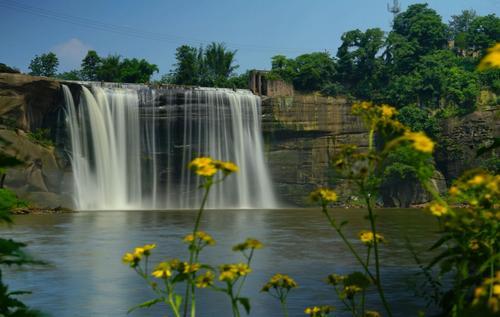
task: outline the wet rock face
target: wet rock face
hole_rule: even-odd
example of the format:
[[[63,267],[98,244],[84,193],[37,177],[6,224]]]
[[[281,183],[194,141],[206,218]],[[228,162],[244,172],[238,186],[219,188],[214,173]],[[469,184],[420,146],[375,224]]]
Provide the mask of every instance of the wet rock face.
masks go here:
[[[500,113],[497,106],[493,108],[483,111],[477,111],[461,118],[451,118],[446,121],[442,128],[442,132],[443,138],[440,143],[441,146],[437,149],[436,158],[437,166],[443,173],[447,180],[451,180],[461,175],[465,170],[481,166],[482,162],[496,155],[498,158],[498,149],[489,152],[477,158],[477,152],[480,148],[491,145],[495,138],[500,138]]]
[[[351,114],[351,108],[352,104],[345,99],[308,95],[296,95],[292,97],[280,97],[263,99],[263,119],[262,124],[267,156],[270,170],[278,195],[288,204],[298,206],[309,205],[308,194],[318,186],[327,186],[332,180],[332,175],[328,159],[336,153],[342,144],[355,144],[362,148],[368,146],[368,132],[359,118]],[[336,186],[342,197],[348,196],[348,184],[342,182]]]

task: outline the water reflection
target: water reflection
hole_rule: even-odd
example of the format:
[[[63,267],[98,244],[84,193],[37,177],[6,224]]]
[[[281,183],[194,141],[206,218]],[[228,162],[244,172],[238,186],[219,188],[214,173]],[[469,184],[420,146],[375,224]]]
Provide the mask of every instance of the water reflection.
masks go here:
[[[154,242],[159,244],[155,254],[170,257],[181,257],[187,254],[181,238],[191,230],[195,215],[195,211],[108,211],[104,212],[82,212],[77,214],[24,216],[15,217],[16,225],[5,232],[7,236],[29,243],[29,252],[39,259],[50,261],[51,265],[32,269],[13,269],[6,272],[6,279],[13,289],[27,289],[34,292],[25,299],[31,305],[57,317],[98,316],[125,316],[128,308],[151,297],[142,281],[128,268],[121,263],[121,254],[137,245]],[[239,261],[239,256],[231,251],[231,246],[247,237],[255,237],[266,243],[266,248],[258,252],[255,259],[254,270],[246,285],[245,295],[252,298],[252,316],[280,316],[279,306],[272,298],[258,292],[264,282],[275,272],[289,274],[298,281],[300,288],[289,296],[291,316],[303,316],[304,307],[317,304],[332,304],[339,306],[323,281],[326,275],[334,272],[345,273],[356,269],[357,265],[333,231],[327,225],[320,210],[297,209],[293,210],[239,210],[207,211],[200,228],[211,233],[218,242],[214,248],[208,248],[202,256],[202,261],[214,264],[225,262]],[[417,270],[410,253],[405,248],[404,236],[411,237],[417,249],[426,249],[434,238],[436,226],[433,219],[419,210],[379,210],[380,230],[390,242],[383,247],[381,257],[386,259],[382,277],[386,283],[388,296],[399,316],[415,315],[424,306],[408,285]],[[201,290],[200,316],[231,316],[227,298],[219,294]],[[354,240],[360,230],[369,228],[363,212],[358,210],[335,210],[335,218],[349,220],[346,234]],[[164,307],[159,306],[154,309],[135,313],[130,316],[163,316]],[[377,302],[377,294],[369,294],[370,298]],[[156,256],[152,261],[159,261],[163,257]],[[372,309],[380,309],[376,304]]]

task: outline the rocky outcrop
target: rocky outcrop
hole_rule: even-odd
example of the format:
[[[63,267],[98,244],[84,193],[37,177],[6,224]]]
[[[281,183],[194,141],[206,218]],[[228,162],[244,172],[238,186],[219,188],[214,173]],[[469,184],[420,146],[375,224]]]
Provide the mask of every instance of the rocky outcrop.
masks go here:
[[[498,106],[475,112],[460,118],[454,117],[445,121],[442,127],[442,139],[436,155],[437,166],[443,173],[448,182],[454,179],[463,173],[467,169],[479,167],[487,160],[496,157],[498,160],[498,153],[493,150],[478,157],[476,152],[480,149],[493,143],[495,138],[500,138],[500,114]]]
[[[26,131],[33,131],[44,126],[51,126],[55,122],[61,99],[60,84],[58,81],[49,78],[29,76],[21,74],[4,73],[0,73],[0,124],[12,128],[17,128]]]
[[[40,128],[49,128],[54,139],[57,128],[57,118],[61,104],[60,83],[48,78],[28,76],[20,74],[0,73],[0,153],[14,157],[23,162],[21,166],[8,169],[5,178],[5,186],[13,190],[22,198],[41,208],[63,206],[72,207],[72,200],[69,194],[69,185],[67,181],[68,164],[58,153],[54,146],[40,145],[29,135]]]
[[[263,98],[263,131],[270,170],[278,193],[288,204],[303,206],[308,204],[308,194],[318,186],[325,186],[332,181],[332,174],[329,165],[329,158],[335,154],[341,144],[355,144],[362,148],[368,146],[368,133],[360,119],[351,114],[351,102],[343,98],[336,98],[313,95],[304,95],[296,94],[292,97]],[[342,196],[348,196],[348,183],[339,183],[336,187]]]
[[[0,151],[2,154],[14,157],[23,162],[21,166],[13,168],[9,168],[6,173],[5,186],[15,191],[20,197],[29,201],[39,207],[48,207],[53,208],[61,206],[71,207],[72,203],[70,192],[71,185],[68,181],[70,176],[65,172],[68,168],[67,163],[59,159],[57,155],[54,147],[43,146],[31,141],[25,132],[21,130],[12,130],[4,128],[0,130]]]
[[[338,178],[329,166],[329,160],[343,144],[354,144],[361,148],[367,147],[368,133],[360,119],[351,113],[352,102],[344,98],[334,98],[315,95],[296,94],[288,97],[281,96],[269,98],[263,97],[263,128],[269,165],[279,195],[289,204],[303,206],[308,204],[307,195],[318,186],[333,185],[340,194],[340,202],[347,203],[356,197],[350,196],[352,186],[346,181]],[[485,160],[497,157],[497,154],[493,151],[481,157],[476,157],[477,149],[492,144],[494,139],[500,137],[500,123],[497,105],[460,118],[452,118],[446,121],[442,129],[442,139],[438,140],[438,149],[435,157],[437,169],[431,181],[437,191],[445,192],[451,181],[468,169],[481,166]],[[382,189],[382,205],[389,207],[406,207],[431,201],[430,196],[417,181],[409,181],[399,185]]]

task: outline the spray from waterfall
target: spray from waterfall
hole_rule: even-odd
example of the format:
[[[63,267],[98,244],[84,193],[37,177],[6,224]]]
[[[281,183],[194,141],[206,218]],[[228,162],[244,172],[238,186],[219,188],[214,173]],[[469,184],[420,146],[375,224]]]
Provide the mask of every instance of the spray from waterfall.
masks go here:
[[[124,85],[120,87],[96,84],[82,84],[79,101],[76,106],[69,87],[62,85],[66,106],[66,121],[71,142],[70,156],[74,179],[74,195],[77,208],[84,210],[197,208],[201,199],[200,180],[185,168],[194,157],[209,156],[218,159],[235,162],[241,169],[238,173],[229,177],[225,182],[214,187],[208,204],[208,208],[273,208],[277,206],[264,157],[260,116],[261,112],[260,99],[247,91],[235,91],[227,89],[194,88],[190,89],[174,88],[151,89],[140,85]]]

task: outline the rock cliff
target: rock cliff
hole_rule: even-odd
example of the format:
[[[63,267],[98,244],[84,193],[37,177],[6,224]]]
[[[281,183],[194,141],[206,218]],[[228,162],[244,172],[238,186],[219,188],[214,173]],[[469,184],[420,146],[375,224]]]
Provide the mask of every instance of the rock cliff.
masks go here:
[[[358,117],[351,115],[351,101],[344,98],[323,97],[319,95],[298,93],[286,85],[275,85],[258,92],[272,91],[272,97],[262,96],[262,125],[269,168],[278,194],[286,205],[304,206],[308,204],[308,193],[318,186],[334,184],[343,201],[354,199],[350,195],[348,182],[334,178],[329,167],[329,158],[335,154],[341,144],[355,144],[362,148],[367,146],[367,131]],[[40,207],[71,207],[71,169],[65,151],[64,128],[62,118],[64,109],[60,82],[52,79],[16,74],[0,73],[0,153],[14,156],[24,162],[23,166],[9,170],[5,182],[6,186],[13,189],[22,197],[30,200]],[[500,133],[497,106],[459,118],[453,118],[446,121],[443,127],[443,139],[436,155],[438,171],[434,178],[436,188],[443,190],[450,181],[466,169],[480,165],[486,159],[496,158],[494,152],[480,159],[476,159],[476,152],[480,147],[490,144]],[[383,203],[387,206],[407,206],[413,203],[421,203],[429,200],[429,196],[415,183],[384,194]],[[32,135],[41,128],[48,128],[52,145],[39,142]],[[79,96],[78,86],[68,83],[77,102]]]

